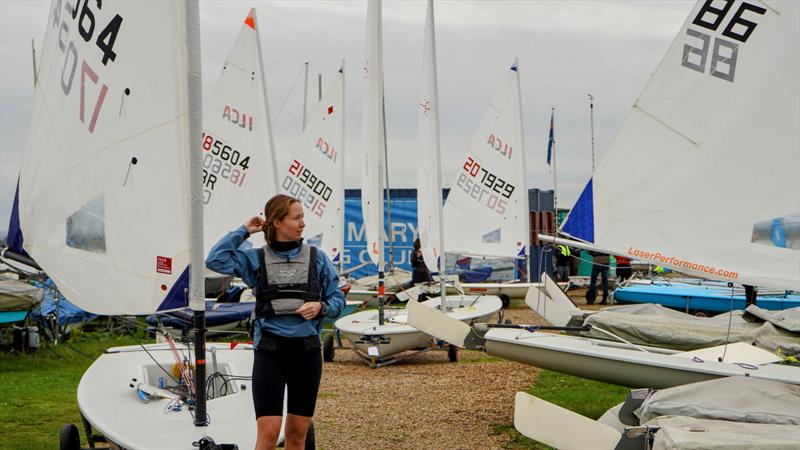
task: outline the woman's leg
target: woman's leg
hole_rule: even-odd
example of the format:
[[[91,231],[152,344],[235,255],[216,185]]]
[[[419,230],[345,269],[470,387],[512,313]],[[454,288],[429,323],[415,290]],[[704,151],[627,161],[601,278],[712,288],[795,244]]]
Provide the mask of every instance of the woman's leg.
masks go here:
[[[285,383],[284,363],[279,352],[275,351],[255,349],[252,378],[252,392],[257,422],[257,431],[256,450],[270,450],[275,449],[279,436],[283,412],[283,402]]]
[[[257,437],[255,450],[274,450],[276,447],[277,441],[279,437],[281,424],[282,420],[282,416],[262,416],[257,418]]]
[[[284,446],[285,450],[304,450],[307,433],[313,417],[294,415],[296,414],[287,414],[287,420],[285,430],[285,442]]]
[[[285,430],[286,450],[304,450],[307,432],[313,417],[321,378],[322,364],[321,352],[318,348],[298,352],[293,356],[294,360],[287,378],[287,421]]]

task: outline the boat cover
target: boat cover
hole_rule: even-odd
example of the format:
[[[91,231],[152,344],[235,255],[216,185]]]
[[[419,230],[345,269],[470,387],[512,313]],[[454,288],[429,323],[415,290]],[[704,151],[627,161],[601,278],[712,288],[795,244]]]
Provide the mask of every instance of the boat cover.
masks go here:
[[[774,311],[766,310],[755,305],[749,305],[746,310],[746,312],[764,321],[769,322],[778,327],[794,333],[800,333],[800,308],[794,308],[786,310]]]
[[[220,303],[206,300],[206,326],[213,327],[247,320],[251,317],[255,304],[254,302],[238,303]],[[185,308],[180,310],[176,310],[159,314],[158,316],[164,326],[179,329],[188,329],[193,327],[193,311],[189,308]],[[159,323],[155,315],[151,315],[146,317],[146,321],[150,326],[155,326]]]
[[[31,312],[31,318],[42,328],[46,330],[52,331],[49,317],[55,314],[57,325],[63,334],[90,321],[98,317],[97,314],[90,313],[78,307],[62,296],[51,279],[48,278],[44,283],[35,283],[44,291],[44,297],[40,305]]]
[[[654,305],[632,305],[608,308],[588,316],[583,323],[605,330],[634,343],[678,350],[687,351],[721,345],[734,342],[748,342],[771,351],[777,351],[783,356],[800,356],[800,334],[787,331],[787,324],[800,323],[800,307],[788,309],[780,312],[770,312],[758,311],[759,316],[741,310],[737,310],[707,318],[698,317]],[[581,333],[587,337],[608,339],[608,335],[596,330]]]
[[[17,280],[0,280],[0,311],[29,311],[42,301],[44,295],[43,290],[35,286],[25,282]]]
[[[644,424],[659,416],[685,416],[700,419],[727,420],[725,421],[785,425],[800,425],[800,386],[770,380],[746,377],[727,377],[673,387],[652,392],[644,401],[636,413],[640,419],[640,423]],[[800,432],[794,436],[800,443]]]
[[[800,432],[800,426],[794,425],[789,425],[742,423],[720,420],[698,419],[680,416],[660,416],[647,424],[662,427],[656,434],[651,449],[657,450],[697,449],[710,450],[748,450],[757,449],[761,450],[796,449]]]

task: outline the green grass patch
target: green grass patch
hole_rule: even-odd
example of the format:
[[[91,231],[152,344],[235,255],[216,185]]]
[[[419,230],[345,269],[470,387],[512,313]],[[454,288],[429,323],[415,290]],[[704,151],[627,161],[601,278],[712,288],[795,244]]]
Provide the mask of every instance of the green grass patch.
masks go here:
[[[5,431],[0,442],[0,449],[57,449],[59,445],[59,432],[62,425],[68,422],[76,423],[82,429],[76,398],[77,387],[83,373],[99,355],[109,347],[136,344],[144,341],[141,337],[127,336],[113,336],[107,333],[76,334],[69,341],[55,345],[46,342],[34,355],[0,353],[0,423]]]
[[[555,404],[592,419],[597,419],[609,409],[625,400],[630,388],[580,378],[540,369],[536,381],[526,392],[544,400]],[[517,432],[512,423],[496,424],[493,428],[495,434],[508,436],[509,442],[503,447],[509,449],[547,449],[551,448],[523,436]]]

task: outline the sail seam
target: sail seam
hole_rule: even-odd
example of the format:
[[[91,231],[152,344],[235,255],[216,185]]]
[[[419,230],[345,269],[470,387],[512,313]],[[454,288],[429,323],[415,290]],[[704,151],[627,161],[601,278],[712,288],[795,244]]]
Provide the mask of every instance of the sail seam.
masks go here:
[[[678,135],[682,137],[694,145],[699,147],[699,143],[687,136],[668,124],[646,110],[640,107],[637,103],[632,106],[637,109],[646,115],[673,132]]]

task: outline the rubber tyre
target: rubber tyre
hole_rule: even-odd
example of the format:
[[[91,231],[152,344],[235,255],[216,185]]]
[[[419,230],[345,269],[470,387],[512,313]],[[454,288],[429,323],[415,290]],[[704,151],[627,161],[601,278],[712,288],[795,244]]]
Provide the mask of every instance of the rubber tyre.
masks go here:
[[[425,293],[420,293],[417,299],[418,302],[421,302],[429,299],[430,298],[429,294]]]
[[[509,296],[505,294],[499,294],[498,296],[500,299],[502,303],[502,308],[504,309],[508,309],[510,305],[510,301],[511,301]]]
[[[334,338],[333,333],[329,333],[324,337],[323,344],[323,362],[333,362],[335,355],[335,342]]]
[[[80,450],[80,436],[79,431],[76,425],[70,423],[62,426],[60,433],[60,443],[59,450]]]
[[[710,317],[710,316],[707,312],[703,311],[696,311],[692,314],[697,317],[704,318]]]
[[[448,356],[448,360],[451,362],[457,362],[458,358],[458,349],[455,345],[449,344],[447,352]]]
[[[315,450],[315,433],[313,420],[309,426],[307,433],[305,444],[305,450]]]
[[[510,318],[506,318],[508,319],[505,319],[503,323],[507,325],[509,325],[513,323],[511,319]]]

